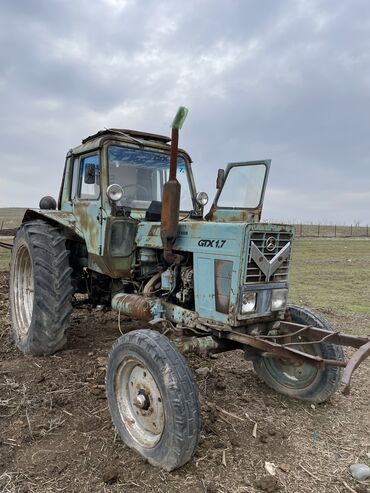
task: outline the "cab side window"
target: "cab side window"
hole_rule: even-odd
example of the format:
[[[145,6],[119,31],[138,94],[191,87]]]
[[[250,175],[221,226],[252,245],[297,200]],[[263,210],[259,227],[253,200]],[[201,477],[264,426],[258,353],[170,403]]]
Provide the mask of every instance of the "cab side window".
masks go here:
[[[79,193],[78,195],[80,199],[85,199],[90,200],[99,198],[100,194],[100,166],[98,153],[80,158],[79,171]]]

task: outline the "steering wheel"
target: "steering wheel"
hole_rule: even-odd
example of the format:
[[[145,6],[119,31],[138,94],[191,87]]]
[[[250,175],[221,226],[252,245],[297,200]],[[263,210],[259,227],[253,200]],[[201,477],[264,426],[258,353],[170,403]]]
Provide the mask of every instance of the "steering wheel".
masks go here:
[[[145,187],[139,184],[129,184],[125,185],[121,185],[123,189],[125,188],[132,187],[136,187],[141,189],[145,191],[145,192],[147,191]]]
[[[147,193],[147,191],[145,187],[139,184],[128,184],[124,185],[121,185],[124,191],[127,188],[135,187],[142,190],[146,193]],[[127,196],[126,198],[128,199],[132,199],[134,197]],[[124,197],[125,199],[125,194]]]

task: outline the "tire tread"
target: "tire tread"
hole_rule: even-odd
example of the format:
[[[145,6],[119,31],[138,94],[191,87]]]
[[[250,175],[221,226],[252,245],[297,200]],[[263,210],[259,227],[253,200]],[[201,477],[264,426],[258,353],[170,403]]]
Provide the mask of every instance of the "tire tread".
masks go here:
[[[16,338],[16,343],[23,352],[35,355],[45,355],[54,353],[65,344],[65,335],[72,309],[72,298],[73,290],[71,282],[71,274],[72,270],[69,264],[69,253],[65,244],[65,238],[60,229],[42,220],[36,220],[25,223],[18,229],[15,240],[15,245],[20,238],[26,241],[32,258],[34,279],[34,303],[31,324],[25,341]],[[12,276],[9,288],[12,290]],[[12,317],[13,325],[15,322],[14,316]]]
[[[139,347],[143,348],[148,358],[152,359],[158,369],[170,368],[170,372],[172,377],[166,387],[171,400],[175,426],[174,434],[171,445],[166,451],[161,447],[161,457],[146,456],[150,463],[170,471],[183,465],[190,460],[196,449],[199,440],[201,428],[201,414],[197,386],[191,371],[184,358],[168,338],[153,330],[144,329],[131,332],[120,337],[113,346],[108,360],[107,377],[107,391],[108,403],[111,410],[113,421],[123,440],[127,442],[127,438],[122,432],[120,424],[116,422],[114,410],[112,413],[115,398],[111,393],[111,381],[114,377],[111,372],[111,366],[109,362],[114,359],[115,355],[122,347],[131,348]],[[135,447],[133,443],[128,443],[129,446]]]

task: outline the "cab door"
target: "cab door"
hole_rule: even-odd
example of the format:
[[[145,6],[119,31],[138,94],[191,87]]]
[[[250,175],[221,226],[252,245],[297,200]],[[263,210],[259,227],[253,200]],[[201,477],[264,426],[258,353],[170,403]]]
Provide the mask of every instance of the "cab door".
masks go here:
[[[77,222],[77,226],[84,236],[89,255],[101,255],[102,251],[103,231],[103,223],[105,223],[105,219],[102,207],[102,199],[100,173],[101,167],[99,151],[95,151],[90,153],[74,157],[73,166],[72,193],[72,210]]]

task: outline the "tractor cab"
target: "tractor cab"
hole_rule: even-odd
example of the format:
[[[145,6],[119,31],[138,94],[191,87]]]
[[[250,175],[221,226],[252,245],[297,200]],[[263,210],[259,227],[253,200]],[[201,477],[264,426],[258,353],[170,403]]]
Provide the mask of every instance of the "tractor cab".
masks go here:
[[[67,155],[63,180],[59,197],[58,208],[61,214],[69,214],[69,219],[75,221],[75,230],[84,240],[88,254],[88,266],[95,271],[117,277],[127,274],[131,267],[133,246],[139,221],[161,221],[164,186],[169,177],[171,147],[168,142],[172,139],[164,136],[123,129],[106,129],[84,139],[81,145],[69,151]],[[204,196],[202,203],[197,195],[192,172],[190,155],[179,148],[177,159],[176,173],[181,189],[179,218],[191,217],[198,220],[203,218]]]
[[[59,209],[68,211],[75,210],[73,206],[83,201],[96,201],[110,213],[121,215],[132,213],[138,217],[145,217],[145,212],[150,206],[152,202],[161,202],[164,183],[168,180],[169,173],[170,151],[169,138],[153,134],[141,133],[129,130],[107,129],[84,139],[81,145],[71,150],[67,155],[65,174],[59,200]],[[191,167],[191,157],[184,151],[180,150],[177,161],[177,178],[181,186],[181,199],[180,210],[186,212],[193,211],[199,215],[199,207],[196,200],[196,192]],[[112,203],[116,206],[112,209]]]

